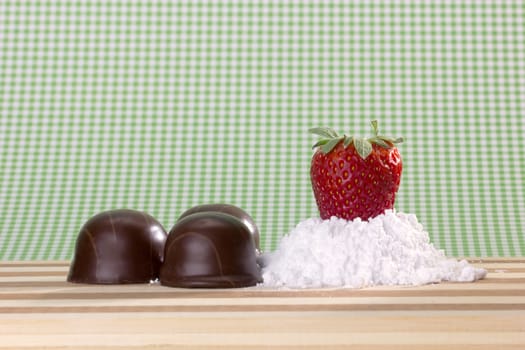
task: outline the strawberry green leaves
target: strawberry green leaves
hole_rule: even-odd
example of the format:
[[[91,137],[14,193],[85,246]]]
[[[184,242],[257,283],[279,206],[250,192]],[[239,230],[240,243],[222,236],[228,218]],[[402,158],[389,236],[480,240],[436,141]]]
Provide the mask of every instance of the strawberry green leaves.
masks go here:
[[[384,148],[391,148],[391,144],[387,143],[389,142],[380,138],[376,138],[373,142],[378,145]]]
[[[378,123],[376,119],[370,122],[374,132],[374,137],[368,139],[368,142],[369,141],[385,148],[391,148],[392,144],[396,144],[404,142],[403,138],[398,138],[394,139],[390,137],[379,135]]]
[[[344,142],[344,148],[347,148],[353,141],[353,137],[349,137],[345,135]]]
[[[343,137],[338,137],[330,140],[325,144],[321,146],[321,149],[324,154],[329,153],[332,149],[336,147],[338,143],[339,143],[342,141]]]
[[[345,136],[339,136],[336,131],[331,128],[323,127],[310,128],[308,132],[324,137],[320,140],[315,144],[314,144],[313,148],[320,147],[322,152],[326,154],[330,152],[334,148],[336,147],[339,142],[343,140]]]
[[[379,134],[378,124],[377,120],[373,120],[371,123],[374,135],[368,139],[364,138],[355,138],[351,136],[342,135],[341,137],[334,129],[326,127],[318,127],[309,129],[310,133],[323,137],[318,142],[314,144],[313,149],[319,147],[324,154],[331,152],[342,140],[343,142],[343,147],[346,148],[353,144],[358,154],[364,159],[365,159],[372,153],[374,144],[387,149],[391,148],[396,144],[403,142],[403,138],[393,138],[384,136]]]
[[[355,148],[357,152],[361,157],[361,158],[365,159],[371,154],[373,149],[372,145],[369,140],[356,138],[353,142]]]
[[[317,128],[313,128],[309,129],[309,132],[315,134],[316,134],[322,137],[329,138],[329,139],[338,137],[338,135],[336,131],[334,129],[326,127],[315,127]]]

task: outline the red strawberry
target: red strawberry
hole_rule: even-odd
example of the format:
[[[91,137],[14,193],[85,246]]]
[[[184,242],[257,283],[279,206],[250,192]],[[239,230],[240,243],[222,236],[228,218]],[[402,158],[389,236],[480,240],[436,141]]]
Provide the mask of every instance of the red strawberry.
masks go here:
[[[394,139],[378,135],[377,121],[371,121],[375,136],[367,139],[338,135],[332,128],[313,128],[308,131],[324,137],[313,146],[317,149],[312,158],[310,175],[313,191],[322,220],[334,216],[349,220],[359,218],[366,220],[381,214],[386,210],[393,208],[396,194],[400,184],[402,169],[402,161],[398,150],[394,145],[403,142],[402,138]]]

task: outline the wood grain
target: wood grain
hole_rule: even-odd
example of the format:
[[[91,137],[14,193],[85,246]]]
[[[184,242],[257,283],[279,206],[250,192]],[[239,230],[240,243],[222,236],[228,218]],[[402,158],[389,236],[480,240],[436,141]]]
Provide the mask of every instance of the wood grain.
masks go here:
[[[364,350],[407,349],[525,349],[525,258],[474,259],[469,259],[473,264],[489,269],[487,279],[473,283],[445,283],[414,287],[386,286],[362,289],[277,290],[259,287],[217,290],[168,288],[157,284],[100,286],[69,284],[65,280],[68,269],[68,262],[0,262],[0,349],[170,349],[175,347],[179,349],[360,349]]]

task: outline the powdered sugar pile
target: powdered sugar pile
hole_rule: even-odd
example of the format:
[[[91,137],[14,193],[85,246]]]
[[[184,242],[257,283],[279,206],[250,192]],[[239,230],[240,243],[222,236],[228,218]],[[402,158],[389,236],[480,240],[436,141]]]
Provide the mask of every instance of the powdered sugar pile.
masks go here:
[[[301,222],[287,235],[283,237],[276,251],[263,256],[263,286],[298,288],[334,287],[359,288],[378,285],[419,285],[444,281],[470,282],[486,277],[486,270],[473,267],[466,260],[459,261],[447,258],[443,251],[436,249],[430,241],[429,236],[414,214],[407,214],[390,210],[366,222],[359,219],[348,221],[334,217],[328,220],[313,218]]]

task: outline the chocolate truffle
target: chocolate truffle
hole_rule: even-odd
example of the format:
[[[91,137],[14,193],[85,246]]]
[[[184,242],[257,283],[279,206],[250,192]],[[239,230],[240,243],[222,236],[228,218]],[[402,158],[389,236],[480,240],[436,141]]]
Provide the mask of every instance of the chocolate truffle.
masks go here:
[[[247,212],[240,208],[236,206],[228,204],[222,204],[219,203],[215,204],[205,204],[196,206],[189,209],[179,216],[179,220],[189,215],[200,212],[212,211],[225,213],[233,216],[237,218],[242,222],[248,227],[250,233],[252,234],[257,252],[259,252],[260,248],[260,236],[258,228],[255,222],[251,216]]]
[[[156,219],[143,212],[126,209],[120,209],[99,213],[87,221],[81,229],[77,238],[74,256],[67,279],[69,282],[95,284],[112,284],[147,283],[159,277],[159,270],[163,260],[164,252],[164,247],[167,237],[166,231]]]
[[[169,233],[165,248],[165,259],[160,271],[160,280],[161,284],[174,287],[195,288],[231,288],[252,286],[262,281],[261,272],[256,260],[256,250],[252,234],[244,223],[234,216],[224,213],[214,211],[212,212],[199,212],[184,217],[174,225]]]

